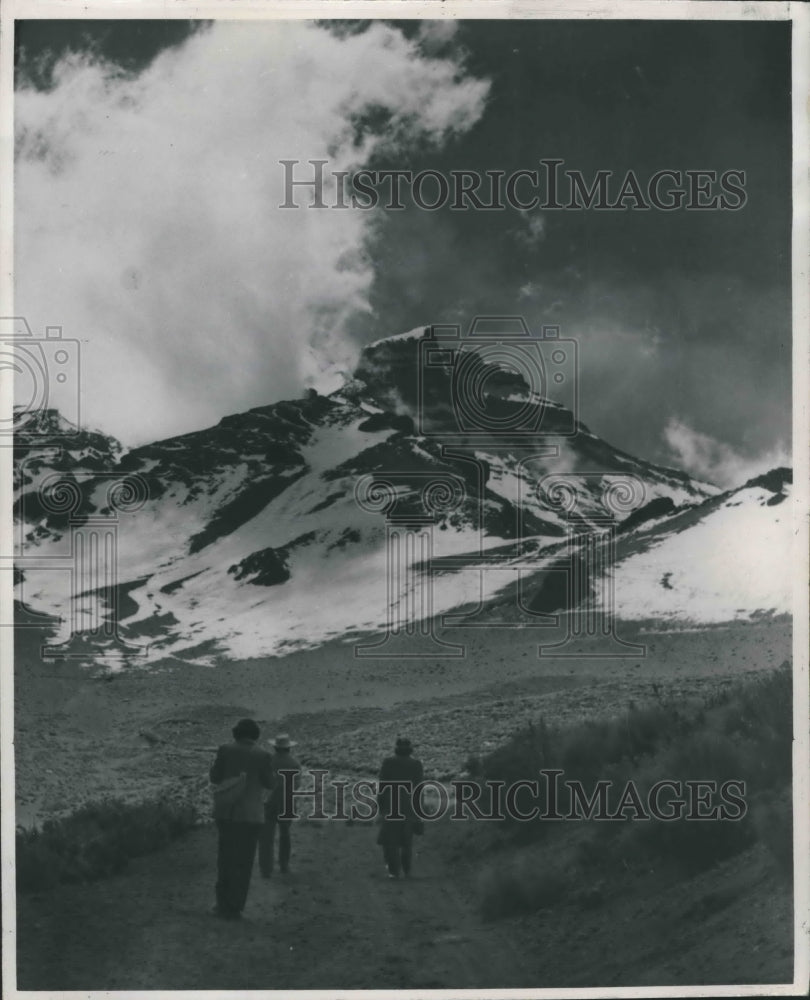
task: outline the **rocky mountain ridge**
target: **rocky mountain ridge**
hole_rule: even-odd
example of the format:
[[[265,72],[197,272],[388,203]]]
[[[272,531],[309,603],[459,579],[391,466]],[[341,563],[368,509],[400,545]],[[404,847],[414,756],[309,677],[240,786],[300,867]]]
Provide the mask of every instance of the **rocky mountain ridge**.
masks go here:
[[[118,443],[97,433],[79,432],[59,451],[48,450],[49,431],[65,431],[52,411],[18,435],[15,452],[15,511],[21,546],[17,597],[23,606],[63,618],[63,633],[86,621],[106,621],[120,639],[145,651],[147,660],[171,656],[213,662],[218,658],[272,655],[350,632],[380,630],[391,619],[392,603],[413,599],[414,590],[430,586],[432,614],[495,594],[507,583],[505,575],[464,572],[475,561],[520,560],[521,547],[558,549],[572,528],[572,515],[544,488],[560,477],[575,498],[577,531],[604,531],[604,497],[614,480],[632,480],[634,496],[613,516],[618,526],[628,517],[627,535],[700,509],[720,491],[683,473],[633,458],[595,435],[567,408],[535,393],[520,372],[498,363],[481,362],[475,375],[483,418],[470,447],[460,447],[453,367],[436,366],[427,378],[421,365],[421,330],[376,342],[364,349],[353,377],[329,397],[314,393],[224,417],[216,426],[132,449],[123,454]],[[68,559],[72,536],[107,516],[116,522],[114,584],[76,588],[52,568],[55,558]],[[410,552],[403,592],[386,599],[392,522],[430,539],[430,548]],[[515,438],[501,429],[535,419],[536,434]]]

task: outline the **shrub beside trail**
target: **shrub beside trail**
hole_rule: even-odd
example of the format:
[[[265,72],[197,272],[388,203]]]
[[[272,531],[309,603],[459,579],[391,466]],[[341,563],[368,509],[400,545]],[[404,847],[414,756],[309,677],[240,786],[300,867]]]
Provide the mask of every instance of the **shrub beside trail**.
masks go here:
[[[500,826],[508,841],[493,846],[509,853],[480,876],[483,914],[490,917],[542,909],[559,900],[579,898],[586,889],[616,874],[665,869],[678,879],[703,871],[758,843],[764,844],[785,880],[792,878],[792,669],[787,661],[776,670],[701,701],[660,700],[644,707],[631,704],[619,718],[567,727],[551,728],[542,720],[515,733],[510,741],[480,761],[479,780],[512,782],[537,779],[540,770],[561,770],[565,781],[580,782],[591,790],[599,780],[621,788],[631,781],[644,802],[651,787],[663,781],[745,782],[745,813],[738,819],[700,820],[686,818],[606,821],[587,818],[572,822],[504,820]],[[574,805],[566,786],[561,786],[557,809],[566,816]]]
[[[198,811],[192,804],[162,798],[150,802],[132,803],[111,799],[86,804],[67,817],[46,821],[40,828],[18,829],[16,837],[16,871],[18,892],[24,893],[48,889],[58,884],[92,881],[123,871],[130,859],[156,851],[194,827],[201,820]]]

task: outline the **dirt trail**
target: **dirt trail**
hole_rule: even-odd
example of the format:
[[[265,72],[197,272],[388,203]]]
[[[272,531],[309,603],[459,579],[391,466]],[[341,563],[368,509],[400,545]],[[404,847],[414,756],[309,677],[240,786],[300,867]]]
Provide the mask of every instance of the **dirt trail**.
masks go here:
[[[248,989],[414,987],[426,988],[527,985],[521,956],[507,935],[493,948],[493,927],[482,923],[470,899],[425,839],[418,842],[414,876],[397,882],[386,878],[373,826],[309,822],[294,830],[293,872],[264,881],[255,872],[243,921],[231,924],[211,916],[216,832],[209,826],[176,843],[163,853],[134,862],[126,874],[92,886],[62,887],[48,897],[20,899],[19,915],[18,982],[23,989]],[[42,939],[53,942],[47,950],[37,945]]]
[[[275,989],[508,988],[652,984],[790,982],[792,971],[790,887],[776,878],[772,862],[761,848],[753,849],[702,875],[665,885],[655,876],[629,878],[623,889],[594,909],[566,901],[552,910],[485,923],[479,913],[476,882],[481,860],[448,864],[440,829],[432,828],[418,841],[414,877],[400,881],[388,880],[375,841],[375,828],[366,824],[300,822],[294,830],[293,872],[264,881],[255,873],[243,921],[223,922],[212,915],[216,829],[204,827],[157,854],[133,862],[125,874],[92,885],[62,886],[52,892],[18,899],[18,986],[26,990]]]

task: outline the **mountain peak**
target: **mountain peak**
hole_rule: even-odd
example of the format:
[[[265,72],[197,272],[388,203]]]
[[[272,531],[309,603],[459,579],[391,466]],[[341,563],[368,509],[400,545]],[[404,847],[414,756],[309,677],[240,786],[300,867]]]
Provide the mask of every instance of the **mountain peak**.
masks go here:
[[[27,411],[25,407],[15,405],[13,409],[13,416],[15,427],[15,436],[18,440],[33,437],[44,437],[74,435],[79,434],[79,427],[66,418],[55,408],[44,408],[33,412]]]
[[[100,431],[83,428],[67,419],[56,408],[46,408],[27,413],[24,407],[15,406],[13,411],[14,417],[14,447],[16,456],[20,457],[32,450],[59,446],[72,452],[87,452],[97,458],[113,462],[122,455],[124,449],[118,440]]]
[[[353,378],[327,397],[315,392],[224,417],[216,426],[133,449],[114,468],[148,481],[148,501],[120,523],[117,570],[127,595],[120,623],[128,638],[150,640],[150,656],[263,656],[358,629],[375,630],[385,626],[388,604],[380,596],[380,573],[386,559],[386,512],[358,502],[358,484],[393,481],[398,514],[422,521],[425,483],[453,483],[459,498],[436,518],[431,559],[437,564],[447,556],[434,596],[435,610],[445,611],[480,597],[480,581],[457,562],[481,560],[483,551],[499,552],[504,569],[526,539],[532,540],[532,559],[547,546],[559,546],[569,527],[565,514],[550,506],[537,489],[544,476],[564,473],[573,478],[583,525],[601,510],[605,476],[630,474],[643,484],[644,499],[665,501],[647,509],[639,529],[647,530],[657,515],[669,520],[704,502],[710,492],[684,474],[632,458],[586,430],[568,409],[546,406],[516,369],[472,359],[483,405],[498,417],[542,418],[542,433],[555,446],[529,462],[503,435],[476,427],[475,445],[461,455],[452,445],[465,430],[455,409],[456,357],[420,370],[422,328],[373,342],[364,349]],[[37,506],[37,487],[51,460],[24,456],[34,440],[26,438],[17,452],[19,497],[16,509],[27,550],[42,558],[63,543],[64,519]],[[112,453],[98,454],[109,439],[83,431],[62,449],[58,470],[91,472],[96,462],[97,478],[81,476],[85,512],[102,511]],[[44,612],[61,615],[75,597],[59,575],[36,579],[32,569],[30,581],[20,583],[20,600],[33,599]],[[503,572],[487,575],[488,601],[503,587]],[[59,414],[46,413],[39,418],[52,429],[64,427]],[[100,595],[100,614],[111,614]],[[313,603],[324,609],[313,621]]]

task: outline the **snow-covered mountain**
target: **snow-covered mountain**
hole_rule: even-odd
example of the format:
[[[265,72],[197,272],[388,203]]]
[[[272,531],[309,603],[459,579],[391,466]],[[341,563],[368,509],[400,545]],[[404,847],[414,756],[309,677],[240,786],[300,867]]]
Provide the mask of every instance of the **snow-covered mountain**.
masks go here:
[[[618,548],[618,558],[614,576],[615,590],[621,597],[620,612],[625,619],[657,619],[706,623],[791,611],[793,582],[792,531],[792,471],[784,467],[750,480],[741,487],[710,499],[700,506],[642,526],[628,534]]]
[[[15,507],[19,545],[16,579],[22,620],[42,612],[62,618],[61,642],[70,628],[98,633],[88,657],[115,643],[101,634],[117,618],[120,638],[149,647],[148,659],[170,656],[213,662],[214,658],[275,655],[352,631],[382,629],[396,600],[386,593],[391,515],[400,529],[425,533],[426,502],[432,512],[432,554],[419,544],[405,556],[416,588],[432,566],[432,614],[496,596],[530,553],[558,557],[573,518],[542,489],[548,475],[562,476],[575,493],[577,531],[601,531],[605,488],[614,478],[631,476],[638,487],[632,503],[620,512],[618,583],[629,604],[618,611],[626,616],[716,617],[789,609],[778,570],[760,566],[755,587],[743,560],[731,580],[728,567],[740,534],[761,535],[780,564],[790,535],[784,495],[762,480],[728,495],[681,472],[634,459],[597,437],[564,407],[539,397],[509,366],[484,365],[478,373],[479,400],[493,419],[468,448],[460,447],[450,368],[437,367],[420,383],[420,329],[367,346],[351,379],[327,397],[310,391],[301,399],[279,402],[223,418],[217,426],[122,453],[117,441],[86,432],[64,437],[65,427],[51,411],[21,431],[16,440]],[[84,538],[113,517],[117,534],[114,576],[88,576],[87,561],[95,551]],[[539,432],[529,440],[511,440],[500,429],[519,413]],[[499,566],[499,573],[469,573],[476,564]],[[60,436],[58,451],[42,447]],[[76,569],[77,545],[85,561]],[[101,554],[101,574],[111,560]],[[701,586],[714,596],[705,602]]]

